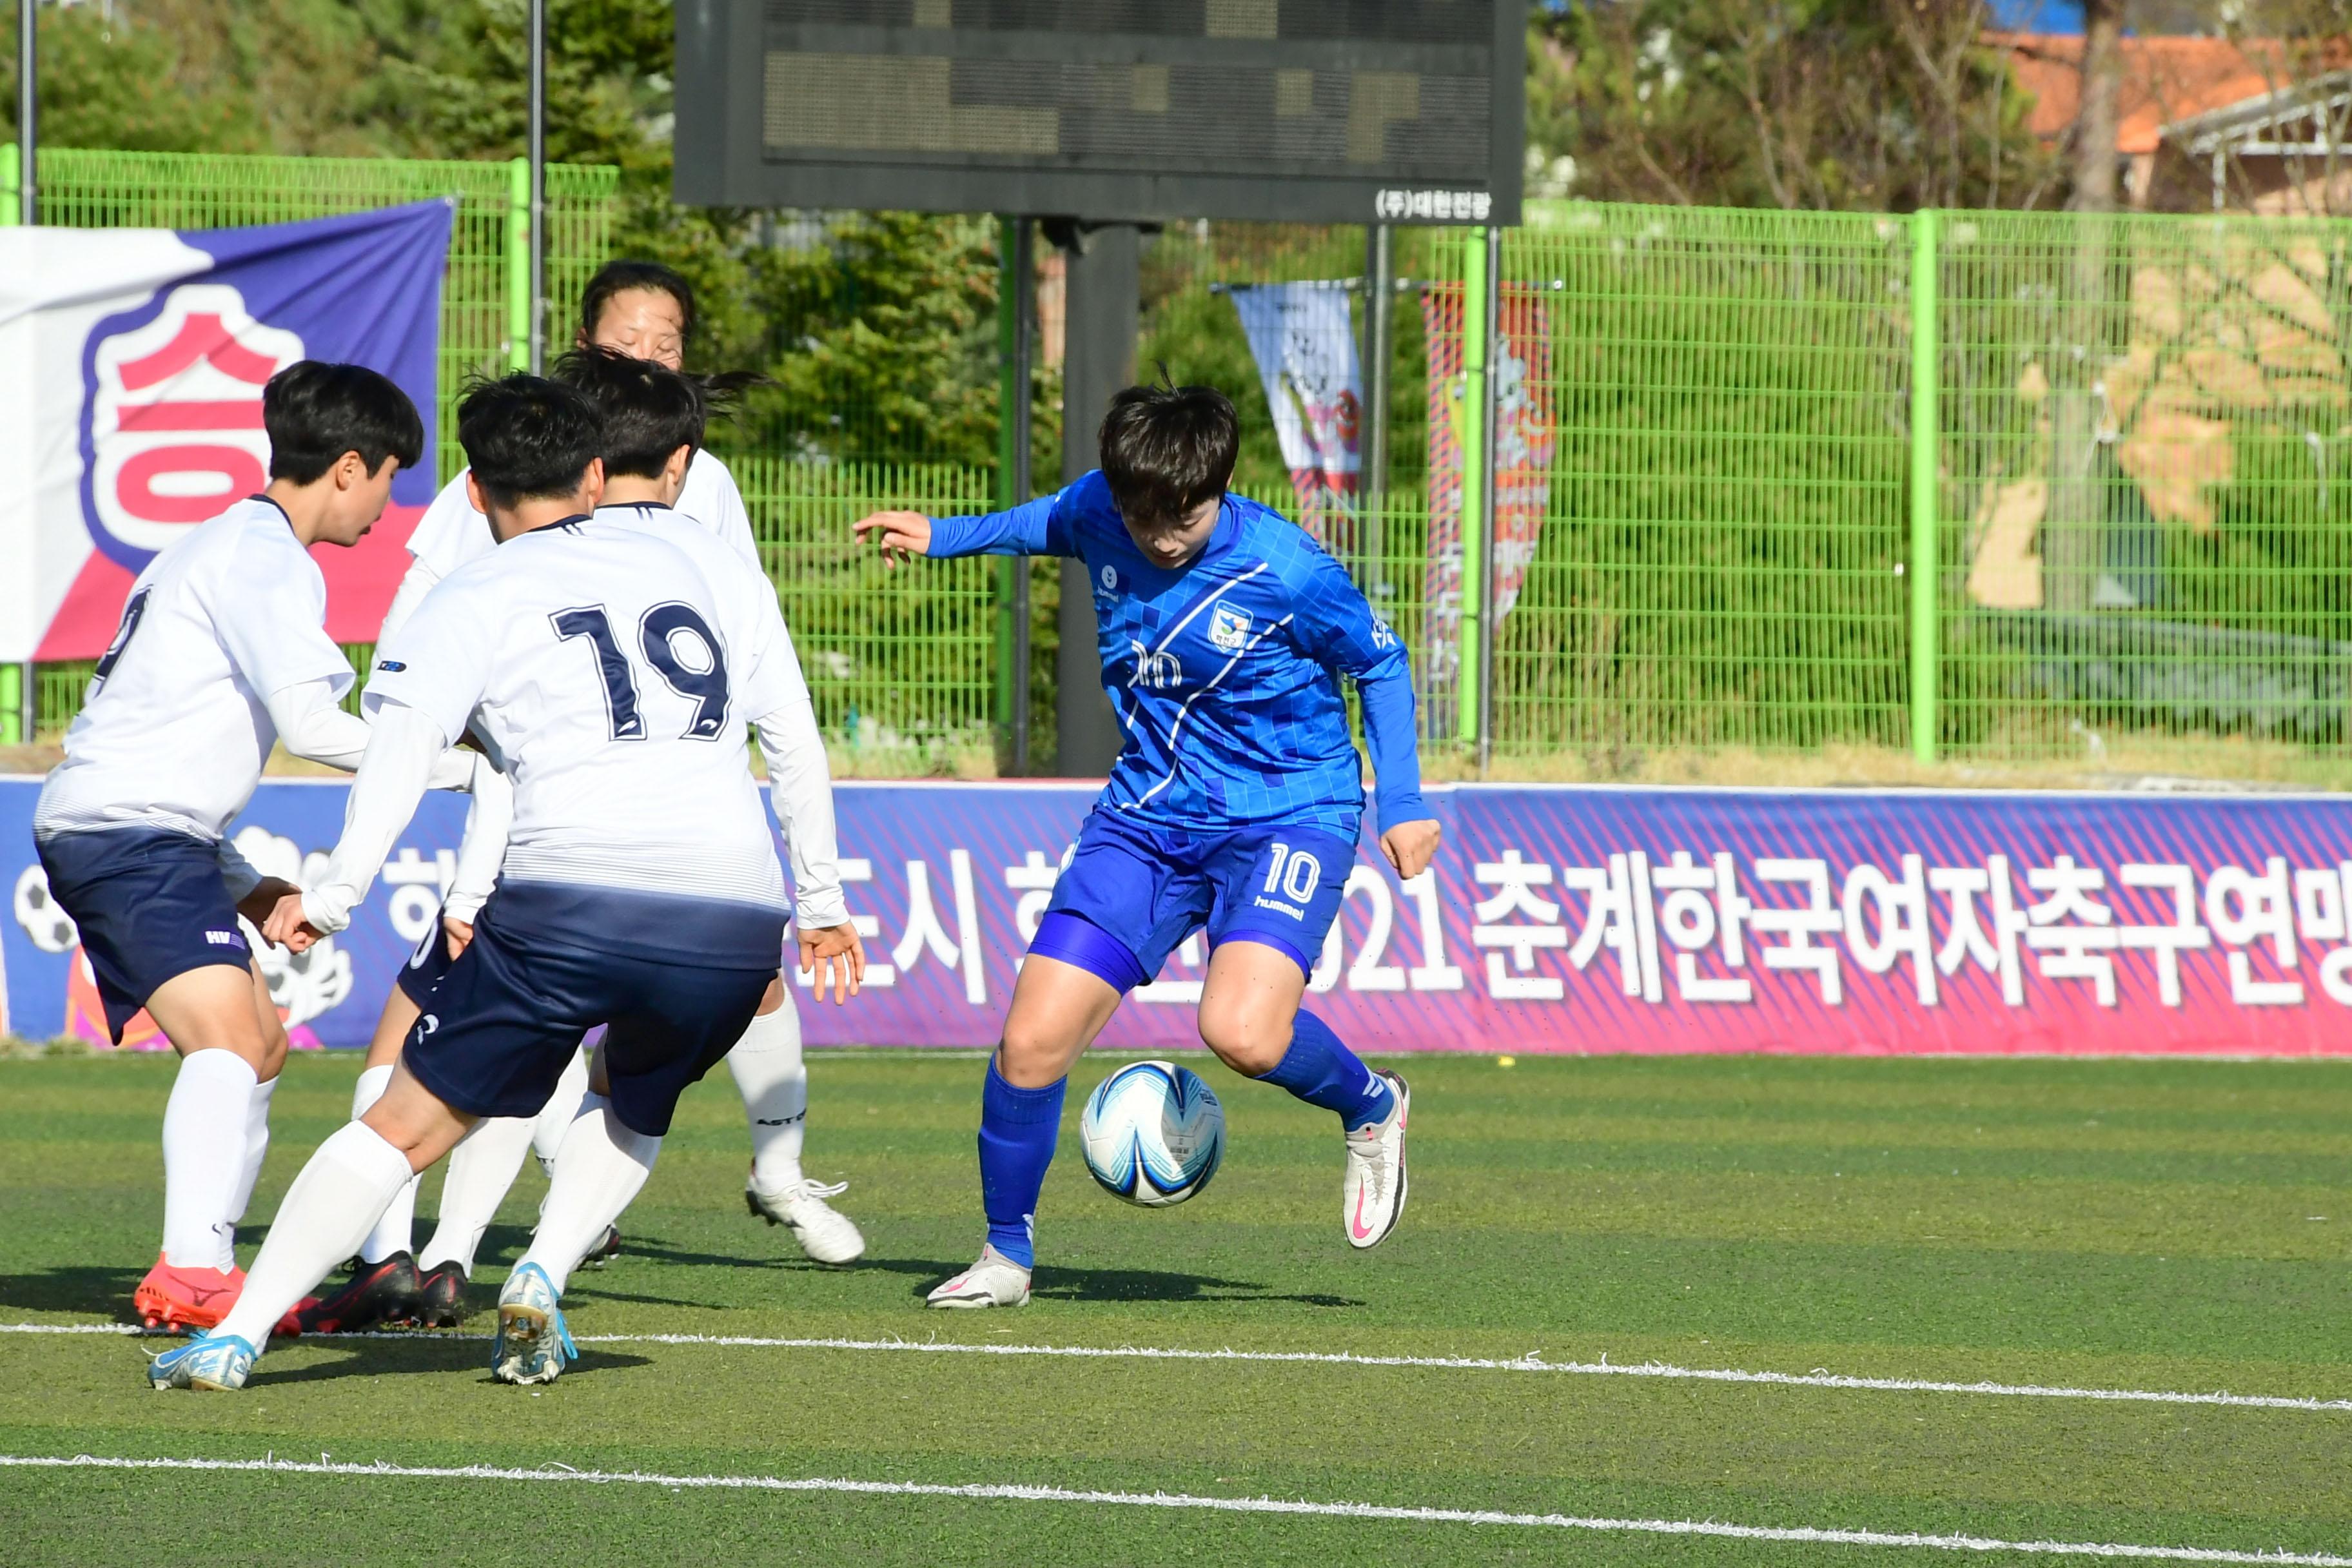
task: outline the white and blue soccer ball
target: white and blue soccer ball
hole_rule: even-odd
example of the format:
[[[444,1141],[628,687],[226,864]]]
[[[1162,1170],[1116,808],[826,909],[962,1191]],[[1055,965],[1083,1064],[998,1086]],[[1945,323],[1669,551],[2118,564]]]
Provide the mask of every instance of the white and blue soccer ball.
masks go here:
[[[1141,1206],[1168,1206],[1185,1201],[1205,1188],[1218,1169],[1225,1139],[1222,1104],[1208,1085],[1192,1070],[1162,1059],[1123,1065],[1104,1079],[1088,1099],[1081,1121],[1081,1142],[1087,1166],[1098,1184],[1117,1197]]]

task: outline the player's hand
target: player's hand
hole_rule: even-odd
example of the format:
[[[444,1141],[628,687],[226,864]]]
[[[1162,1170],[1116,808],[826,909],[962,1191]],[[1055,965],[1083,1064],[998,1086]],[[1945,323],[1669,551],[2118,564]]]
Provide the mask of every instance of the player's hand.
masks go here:
[[[1385,857],[1402,879],[1409,880],[1428,868],[1439,848],[1442,834],[1441,825],[1433,818],[1398,824],[1383,833],[1380,842]]]
[[[444,915],[442,922],[449,957],[453,962],[461,956],[473,939],[474,926],[469,922]]]
[[[281,900],[289,895],[299,895],[299,888],[281,879],[265,876],[236,906],[236,913],[257,929],[262,928]]]
[[[291,953],[301,953],[324,936],[308,921],[299,890],[281,881],[277,885],[284,890],[268,912],[265,920],[257,923],[266,940],[284,947]]]
[[[800,972],[815,975],[815,991],[821,998],[828,984],[834,987],[835,1005],[845,1005],[846,997],[859,993],[866,963],[860,940],[852,924],[845,923],[834,927],[799,927]]]
[[[927,554],[932,531],[929,518],[914,511],[894,510],[873,513],[852,525],[861,544],[869,533],[878,534],[882,544],[886,566],[893,566],[902,558]]]

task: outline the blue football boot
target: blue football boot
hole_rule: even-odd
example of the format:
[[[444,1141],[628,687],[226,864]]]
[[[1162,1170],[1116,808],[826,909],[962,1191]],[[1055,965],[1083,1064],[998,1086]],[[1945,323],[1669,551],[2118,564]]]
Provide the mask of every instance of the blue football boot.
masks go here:
[[[538,1265],[527,1262],[515,1268],[501,1291],[499,1306],[499,1326],[493,1353],[493,1373],[498,1381],[515,1384],[551,1384],[560,1376],[564,1365],[577,1355],[551,1280]]]
[[[213,1391],[234,1391],[243,1389],[258,1352],[242,1337],[215,1333],[197,1337],[153,1358],[147,1371],[152,1386],[159,1391],[174,1387]]]

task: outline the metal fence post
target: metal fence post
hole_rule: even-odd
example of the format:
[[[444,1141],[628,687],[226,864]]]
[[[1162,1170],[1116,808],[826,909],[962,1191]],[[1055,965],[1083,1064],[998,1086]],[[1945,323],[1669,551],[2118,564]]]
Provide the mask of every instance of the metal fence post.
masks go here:
[[[1454,699],[1457,739],[1469,743],[1478,741],[1484,671],[1480,658],[1486,580],[1484,485],[1488,445],[1488,294],[1486,228],[1464,230],[1464,283],[1461,324],[1464,344],[1462,473],[1460,649]]]
[[[520,156],[510,162],[506,239],[507,364],[510,372],[530,369],[533,332],[531,203],[533,183],[530,159]]]
[[[34,734],[37,680],[33,664],[0,664],[0,744],[30,744]],[[0,146],[0,226],[17,226],[22,223],[21,190],[23,180],[19,143],[11,142]]]
[[[1940,225],[1937,212],[1922,209],[1913,216],[1911,270],[1912,389],[1910,415],[1909,679],[1909,713],[1913,755],[1923,764],[1936,762],[1938,750],[1939,645],[1940,321]]]
[[[1030,414],[1033,387],[1030,344],[1033,332],[1034,272],[1031,221],[1024,216],[1000,219],[1000,280],[999,320],[1000,419],[995,505],[1002,510],[1028,501],[1032,487]],[[995,563],[997,681],[995,688],[996,720],[1004,735],[1003,766],[1012,777],[1028,773],[1030,627],[1028,559],[1009,555]]]
[[[1492,760],[1496,712],[1496,646],[1498,633],[1496,565],[1498,552],[1497,464],[1500,370],[1504,351],[1501,340],[1500,303],[1504,289],[1501,227],[1491,227],[1486,231],[1486,270],[1487,280],[1484,332],[1486,346],[1481,394],[1480,509],[1477,523],[1480,545],[1477,763],[1482,779],[1487,773]]]

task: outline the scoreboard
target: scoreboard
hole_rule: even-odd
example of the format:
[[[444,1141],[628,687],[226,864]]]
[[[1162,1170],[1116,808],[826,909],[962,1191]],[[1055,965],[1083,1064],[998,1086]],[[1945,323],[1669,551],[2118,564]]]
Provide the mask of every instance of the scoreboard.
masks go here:
[[[999,212],[1147,223],[1203,217],[1307,222],[1517,223],[1520,211],[1526,0],[678,0],[675,195],[688,205]]]

